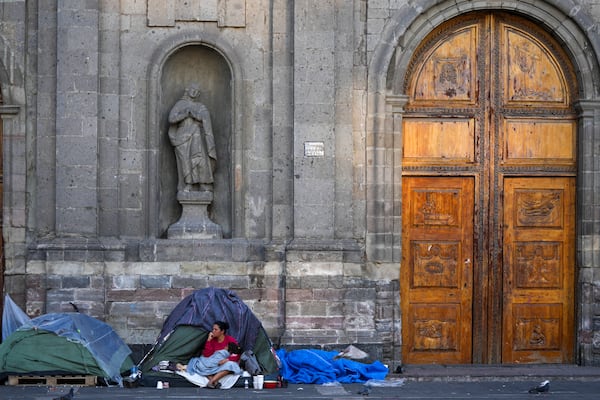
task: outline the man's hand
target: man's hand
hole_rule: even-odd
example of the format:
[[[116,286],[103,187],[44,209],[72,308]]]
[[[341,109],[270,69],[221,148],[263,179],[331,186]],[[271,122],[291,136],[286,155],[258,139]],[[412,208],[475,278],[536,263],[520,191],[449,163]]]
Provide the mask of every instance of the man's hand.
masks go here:
[[[212,340],[213,338],[213,334],[211,331],[208,335],[208,341]]]

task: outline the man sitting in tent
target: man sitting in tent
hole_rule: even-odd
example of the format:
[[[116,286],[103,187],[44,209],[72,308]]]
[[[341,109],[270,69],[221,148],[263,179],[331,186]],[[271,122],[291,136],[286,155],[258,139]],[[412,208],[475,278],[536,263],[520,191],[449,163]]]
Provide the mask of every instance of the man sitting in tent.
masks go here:
[[[214,389],[218,388],[222,385],[218,381],[223,377],[229,374],[241,374],[241,370],[239,364],[241,350],[235,339],[231,336],[227,335],[228,323],[221,321],[216,321],[213,325],[212,331],[209,334],[201,356],[190,359],[187,365],[177,364],[177,370],[199,375],[206,376],[209,380],[206,387]]]

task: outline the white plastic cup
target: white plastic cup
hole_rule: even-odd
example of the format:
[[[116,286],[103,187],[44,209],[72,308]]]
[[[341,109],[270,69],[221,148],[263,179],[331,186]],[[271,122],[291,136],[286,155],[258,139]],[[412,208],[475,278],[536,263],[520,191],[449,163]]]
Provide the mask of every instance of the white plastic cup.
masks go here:
[[[162,381],[158,381],[156,387],[156,389],[163,389],[163,383]]]
[[[264,375],[258,375],[254,378],[256,378],[256,383],[255,388],[259,390],[261,390],[263,389],[264,381]]]

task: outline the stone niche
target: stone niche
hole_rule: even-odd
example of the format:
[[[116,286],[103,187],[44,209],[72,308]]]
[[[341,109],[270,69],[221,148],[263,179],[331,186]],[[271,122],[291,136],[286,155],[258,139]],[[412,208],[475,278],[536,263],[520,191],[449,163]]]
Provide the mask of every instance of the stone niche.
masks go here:
[[[191,84],[198,84],[200,91],[199,100],[209,109],[217,154],[217,160],[214,177],[213,199],[208,208],[208,217],[222,228],[222,238],[231,238],[232,231],[231,211],[232,207],[231,188],[232,110],[232,75],[228,64],[222,55],[210,47],[202,45],[189,45],[179,49],[168,58],[164,65],[161,76],[161,98],[159,103],[160,125],[159,154],[159,219],[158,224],[159,236],[165,238],[169,227],[178,221],[182,213],[182,207],[177,198],[177,164],[174,149],[168,137],[169,124],[168,117],[170,110],[182,96],[186,88]]]

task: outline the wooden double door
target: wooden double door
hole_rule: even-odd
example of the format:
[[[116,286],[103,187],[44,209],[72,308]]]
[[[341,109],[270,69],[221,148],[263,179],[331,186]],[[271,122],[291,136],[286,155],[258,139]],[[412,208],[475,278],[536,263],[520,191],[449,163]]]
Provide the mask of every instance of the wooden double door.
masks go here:
[[[573,361],[574,333],[576,119],[572,99],[577,93],[575,75],[562,47],[546,32],[526,19],[507,13],[477,12],[449,21],[432,32],[415,52],[404,87],[409,99],[402,117],[402,240],[401,287],[403,363],[568,363]]]

